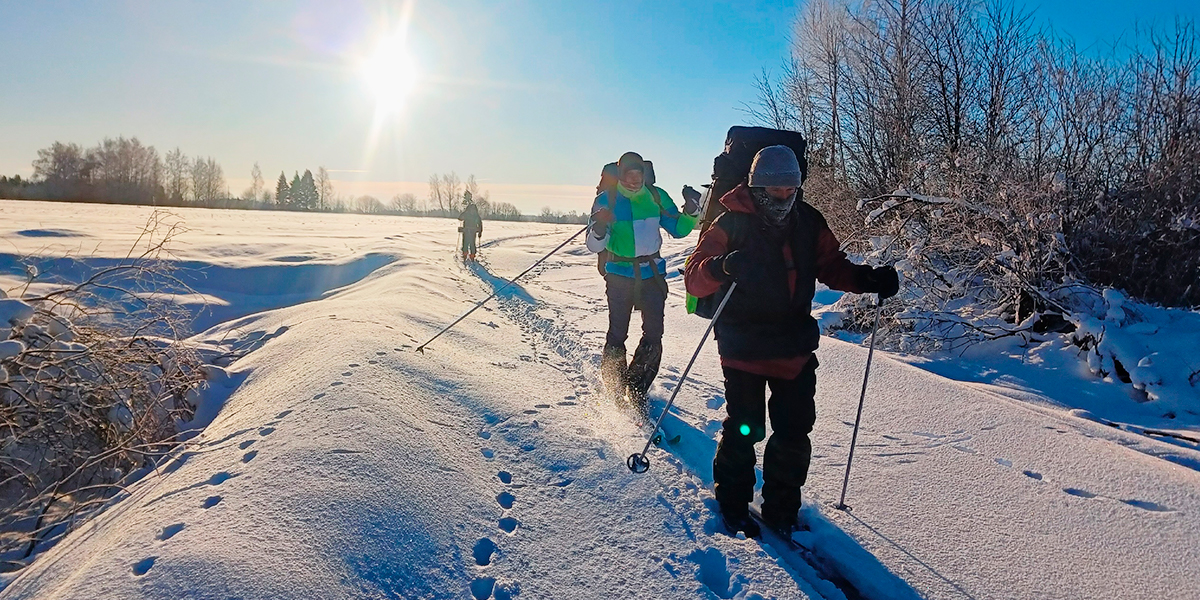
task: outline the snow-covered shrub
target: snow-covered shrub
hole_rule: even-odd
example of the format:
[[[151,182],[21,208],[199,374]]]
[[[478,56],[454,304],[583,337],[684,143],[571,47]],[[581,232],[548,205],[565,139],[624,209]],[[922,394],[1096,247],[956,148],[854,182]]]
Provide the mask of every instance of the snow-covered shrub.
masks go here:
[[[149,465],[176,444],[181,424],[191,420],[204,374],[195,352],[181,342],[178,315],[153,297],[153,283],[170,275],[158,260],[177,228],[168,225],[164,234],[160,214],[148,224],[143,253],[98,271],[81,282],[61,282],[51,293],[14,298],[9,294],[30,289],[9,290],[0,301],[0,507],[0,556],[14,567],[39,544],[62,534],[66,525],[112,497],[128,474]]]
[[[903,190],[860,201],[858,207],[865,215],[863,229],[867,240],[856,248],[870,264],[894,264],[901,277],[901,293],[884,308],[887,319],[881,326],[891,347],[914,352],[958,349],[970,343],[1015,335],[1038,326],[1045,311],[1063,312],[1051,291],[1064,280],[1070,258],[1063,244],[1061,217],[1049,207],[1048,192],[1040,194],[1025,190],[1001,190],[986,202],[972,202],[954,198],[925,196]],[[869,328],[875,313],[867,308],[873,297],[847,296],[837,306],[846,313],[841,326],[851,329]]]

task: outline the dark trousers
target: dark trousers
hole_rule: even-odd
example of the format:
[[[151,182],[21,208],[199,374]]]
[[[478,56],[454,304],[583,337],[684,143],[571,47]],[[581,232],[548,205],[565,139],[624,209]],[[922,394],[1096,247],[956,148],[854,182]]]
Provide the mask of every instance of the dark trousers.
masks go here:
[[[664,329],[665,293],[654,279],[645,279],[637,287],[641,298],[635,298],[635,279],[609,273],[605,276],[609,313],[609,325],[602,363],[602,373],[610,394],[628,385],[630,394],[636,402],[642,402],[660,366],[662,350],[662,337]],[[635,300],[642,317],[642,335],[629,366],[625,367],[626,343]]]
[[[805,484],[811,457],[811,443],[808,436],[815,422],[816,360],[814,355],[809,360],[801,374],[792,380],[770,378],[727,367],[723,367],[728,417],[724,420],[722,436],[713,464],[716,498],[721,504],[742,505],[753,501],[756,457],[754,445],[765,438],[765,420],[769,413],[773,432],[765,448],[763,468],[763,515],[794,515],[801,505],[801,487]],[[771,391],[769,404],[765,397],[765,389],[768,385]]]
[[[463,230],[462,249],[462,253],[473,255],[477,252],[476,242],[478,234],[477,231],[464,228]]]

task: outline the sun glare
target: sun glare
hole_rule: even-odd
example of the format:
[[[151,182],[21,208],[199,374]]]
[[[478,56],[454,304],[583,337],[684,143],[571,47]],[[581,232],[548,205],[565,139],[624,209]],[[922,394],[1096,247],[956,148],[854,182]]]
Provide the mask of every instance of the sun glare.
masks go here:
[[[415,89],[418,79],[418,74],[414,63],[405,45],[405,36],[398,34],[382,40],[377,48],[364,62],[361,69],[363,78],[374,96],[377,104],[377,110],[382,113],[390,113],[400,109],[411,92]]]

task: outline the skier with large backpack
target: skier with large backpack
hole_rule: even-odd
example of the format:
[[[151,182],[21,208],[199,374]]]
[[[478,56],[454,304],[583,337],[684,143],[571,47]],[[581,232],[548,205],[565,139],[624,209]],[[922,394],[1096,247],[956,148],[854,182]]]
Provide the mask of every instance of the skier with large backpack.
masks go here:
[[[848,260],[821,213],[802,199],[804,141],[795,133],[742,127],[743,133],[731,130],[725,153],[716,162],[713,179],[736,177],[737,164],[745,164],[746,136],[758,149],[737,186],[720,197],[711,226],[704,231],[685,268],[685,287],[701,301],[697,313],[712,318],[710,307],[736,284],[714,328],[724,376],[727,415],[713,465],[716,497],[726,529],[753,537],[761,532],[747,510],[755,495],[755,444],[765,438],[765,422],[769,413],[773,432],[766,446],[763,465],[762,520],[788,538],[795,527],[811,456],[810,433],[816,420],[815,401],[819,327],[810,312],[817,279],[834,289],[890,297],[898,291],[898,275],[892,267],[857,266]],[[790,145],[767,145],[772,137]],[[771,389],[769,405],[764,391]]]
[[[651,167],[636,153],[627,151],[613,167],[606,167],[590,214],[587,247],[600,255],[599,267],[605,278],[609,313],[609,325],[602,356],[601,373],[607,393],[620,404],[628,402],[645,415],[647,404],[646,395],[660,365],[667,284],[665,278],[666,263],[659,254],[662,240],[660,229],[677,238],[686,237],[697,223],[699,193],[688,187],[683,188],[685,201],[682,214],[667,193],[654,185]],[[635,308],[642,313],[642,336],[630,362],[626,364],[626,343],[632,312]]]

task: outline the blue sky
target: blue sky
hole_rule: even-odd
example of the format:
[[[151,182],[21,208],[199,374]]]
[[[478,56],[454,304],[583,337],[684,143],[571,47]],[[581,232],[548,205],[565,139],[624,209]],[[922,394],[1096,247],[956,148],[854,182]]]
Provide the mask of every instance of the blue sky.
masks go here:
[[[384,199],[401,190],[424,194],[430,173],[475,174],[492,195],[533,213],[543,206],[583,210],[601,165],[630,148],[655,161],[661,184],[674,196],[683,183],[704,184],[728,126],[746,121],[739,106],[754,99],[753,77],[764,68],[776,70],[788,47],[791,24],[801,0],[711,3],[666,0],[611,2],[504,0],[416,0],[411,6],[408,46],[422,78],[402,110],[377,125],[374,101],[356,67],[384,33],[402,19],[405,3],[287,1],[265,2],[24,2],[0,0],[0,63],[7,77],[0,99],[0,173],[28,175],[37,150],[56,140],[91,145],[106,136],[136,136],[163,152],[177,146],[190,155],[211,156],[220,161],[235,194],[246,185],[252,164],[258,160],[270,184],[280,173],[326,166],[343,194],[371,193]],[[1085,5],[1056,1],[1033,5],[1039,17],[1085,46],[1099,39],[1113,39],[1136,22],[1170,22],[1176,13],[1195,18],[1200,11],[1189,3],[1171,1],[1134,3],[1099,0]]]

